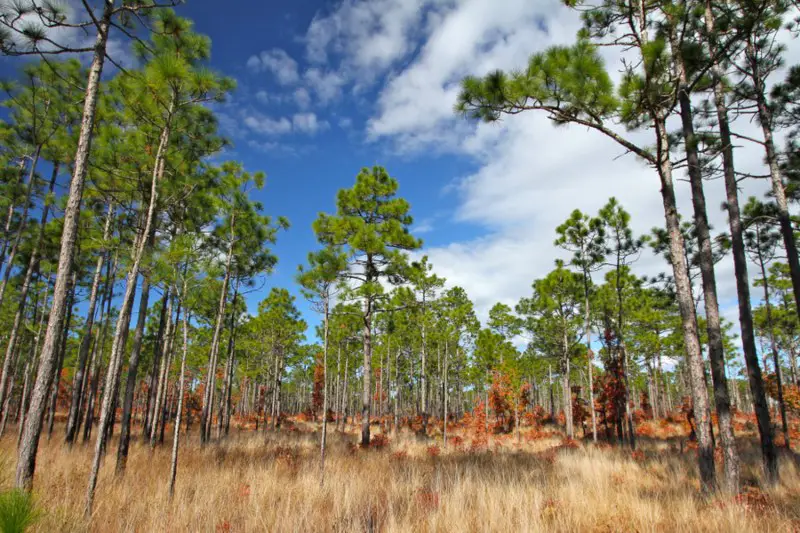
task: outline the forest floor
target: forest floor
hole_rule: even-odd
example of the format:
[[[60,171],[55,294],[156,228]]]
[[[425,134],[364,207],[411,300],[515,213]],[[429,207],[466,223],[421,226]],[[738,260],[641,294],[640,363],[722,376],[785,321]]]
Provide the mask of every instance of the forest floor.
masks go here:
[[[175,498],[168,499],[169,444],[153,451],[139,441],[133,442],[125,478],[114,479],[115,441],[111,446],[100,477],[92,522],[83,519],[84,498],[93,446],[79,446],[67,451],[57,427],[51,442],[43,436],[35,479],[35,501],[40,512],[34,531],[215,531],[325,532],[532,531],[638,531],[779,532],[800,531],[800,467],[791,452],[781,452],[781,483],[773,488],[761,488],[761,472],[755,438],[751,433],[741,437],[743,494],[706,497],[700,493],[696,470],[696,454],[682,437],[668,436],[664,424],[645,429],[636,452],[589,441],[567,441],[554,429],[523,428],[518,442],[515,434],[475,438],[455,427],[445,449],[439,434],[420,442],[407,428],[396,435],[378,437],[376,446],[364,450],[356,446],[357,430],[353,425],[345,434],[330,430],[324,485],[320,486],[318,433],[314,423],[291,421],[277,434],[233,429],[227,440],[201,448],[196,434],[181,446]],[[16,454],[13,429],[0,442],[0,490],[11,487]]]

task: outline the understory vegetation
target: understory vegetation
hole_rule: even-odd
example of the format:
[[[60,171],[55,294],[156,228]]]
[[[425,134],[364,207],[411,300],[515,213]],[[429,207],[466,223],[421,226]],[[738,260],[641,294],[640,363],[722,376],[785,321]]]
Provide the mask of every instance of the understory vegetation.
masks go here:
[[[277,243],[294,237],[285,213],[268,213],[262,200],[271,189],[265,173],[235,160],[217,109],[234,93],[236,81],[212,69],[211,40],[180,15],[179,1],[107,0],[66,7],[57,1],[18,0],[0,3],[0,53],[18,61],[18,76],[2,81],[0,139],[0,522],[4,530],[429,531],[787,531],[800,529],[796,446],[800,438],[800,257],[798,253],[800,66],[788,65],[784,42],[800,33],[796,3],[777,0],[637,0],[565,1],[585,23],[572,44],[537,50],[514,70],[485,70],[463,79],[453,106],[462,126],[513,119],[518,114],[542,114],[559,127],[587,129],[642,163],[641,172],[663,204],[664,224],[643,232],[615,196],[613,180],[591,211],[567,211],[553,233],[552,270],[532,273],[519,298],[489,304],[440,274],[426,252],[399,180],[380,164],[364,168],[308,221],[316,242],[286,287],[272,283]],[[726,228],[711,228],[705,186],[712,178],[724,181]],[[759,153],[759,170],[735,164],[744,144]],[[740,198],[742,183],[766,183],[758,197]],[[113,59],[121,45],[136,58],[127,69]],[[664,265],[657,276],[640,261],[647,254]],[[509,269],[517,258],[500,257]],[[63,38],[76,29],[83,39]]]
[[[220,446],[201,447],[196,433],[186,440],[183,465],[174,498],[170,501],[162,473],[169,468],[170,452],[134,443],[129,458],[131,473],[124,483],[115,483],[111,468],[102,473],[100,484],[108,488],[98,494],[94,511],[104,519],[87,523],[83,515],[83,493],[71,489],[83,484],[92,458],[88,446],[68,452],[56,440],[42,444],[35,496],[37,505],[45,510],[30,531],[412,531],[704,531],[711,532],[792,531],[800,525],[800,475],[796,461],[787,455],[781,457],[781,484],[764,490],[754,431],[741,431],[744,488],[740,495],[701,496],[686,422],[647,423],[657,435],[641,437],[641,450],[635,453],[614,447],[565,440],[563,432],[553,425],[523,426],[519,441],[512,435],[497,435],[483,439],[475,428],[452,423],[450,445],[443,447],[440,422],[436,422],[431,441],[420,441],[408,427],[384,436],[376,423],[377,438],[367,450],[355,445],[360,427],[349,423],[345,431],[330,434],[325,485],[319,485],[319,424],[290,420],[292,426],[279,434],[236,429]],[[13,466],[7,462],[0,467],[0,486],[9,486],[13,479]],[[6,440],[0,443],[0,451],[13,453],[13,445]],[[738,416],[738,423],[752,427],[752,420]]]

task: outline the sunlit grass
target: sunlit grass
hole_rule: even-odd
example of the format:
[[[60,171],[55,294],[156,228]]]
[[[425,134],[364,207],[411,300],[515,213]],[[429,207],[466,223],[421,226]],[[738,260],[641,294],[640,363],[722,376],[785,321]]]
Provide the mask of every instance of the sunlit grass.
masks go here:
[[[133,444],[125,479],[113,478],[115,445],[111,447],[100,478],[92,523],[83,520],[83,503],[92,448],[77,446],[69,452],[55,436],[50,443],[43,439],[35,481],[35,499],[42,512],[32,531],[555,531],[794,531],[800,528],[800,476],[793,460],[784,456],[780,486],[761,490],[759,461],[753,443],[742,441],[743,477],[748,486],[742,496],[701,497],[693,452],[657,440],[641,442],[643,453],[593,445],[565,446],[557,435],[529,439],[526,427],[518,444],[513,435],[490,439],[487,448],[471,452],[467,434],[445,449],[439,439],[420,442],[409,433],[392,436],[383,449],[358,449],[355,432],[331,435],[324,487],[319,486],[318,440],[311,424],[300,424],[300,430],[271,434],[235,431],[227,441],[201,448],[196,436],[182,444],[175,499],[168,500],[169,449],[161,447],[151,454],[147,445]],[[1,462],[0,483],[5,488],[11,486],[14,461]],[[13,458],[15,441],[7,437],[0,442],[0,455]]]

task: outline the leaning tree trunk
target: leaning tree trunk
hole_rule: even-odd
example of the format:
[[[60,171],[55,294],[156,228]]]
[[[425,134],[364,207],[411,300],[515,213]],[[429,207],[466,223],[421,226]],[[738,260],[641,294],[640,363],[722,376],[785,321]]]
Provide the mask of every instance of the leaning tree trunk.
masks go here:
[[[678,304],[681,316],[681,324],[686,354],[694,416],[697,428],[698,459],[701,481],[704,490],[711,490],[715,484],[715,474],[713,448],[709,429],[711,417],[708,396],[704,376],[704,364],[700,346],[690,281],[686,264],[684,240],[681,231],[672,176],[672,164],[669,158],[669,139],[665,118],[656,112],[655,122],[657,134],[657,153],[658,171],[661,183],[661,191],[667,231],[669,236],[669,255],[672,266]]]
[[[20,405],[20,412],[18,418],[18,426],[17,445],[18,447],[22,436],[22,431],[27,413],[29,398],[30,386],[33,375],[33,370],[36,366],[38,350],[46,318],[45,308],[47,307],[49,292],[49,275],[45,281],[45,293],[43,301],[41,305],[41,314],[34,342],[31,347],[26,366],[24,387],[23,388],[23,394]],[[37,316],[35,312],[34,319]]]
[[[705,307],[709,354],[716,410],[718,418],[719,434],[723,453],[726,485],[734,492],[738,490],[739,482],[739,460],[734,434],[729,392],[725,368],[725,362],[714,266],[713,254],[702,175],[698,151],[698,140],[695,133],[692,106],[686,75],[678,45],[673,38],[672,45],[674,49],[680,84],[678,96],[689,178],[692,192],[692,200],[699,251],[699,259]]]
[[[130,356],[125,388],[116,466],[116,475],[124,474],[129,450],[131,417],[134,395],[137,383],[138,368],[147,314],[150,290],[150,284],[148,276],[143,278],[138,314],[131,355]]]
[[[86,366],[92,339],[92,333],[94,325],[94,320],[102,270],[107,250],[103,250],[98,255],[90,293],[85,330],[79,350],[73,382],[70,406],[67,421],[65,435],[65,442],[70,445],[74,442],[79,424],[81,403],[84,392],[83,384],[85,380]],[[114,210],[112,204],[108,204],[103,239],[104,246],[109,241]]]
[[[211,431],[214,393],[214,389],[216,385],[216,370],[220,339],[228,293],[228,286],[230,281],[234,242],[235,214],[231,216],[230,233],[230,239],[222,288],[220,296],[208,364],[201,417],[201,443],[205,443],[209,440]]]
[[[36,179],[35,172],[40,156],[43,145],[38,145],[33,156],[28,178],[28,182],[22,212],[20,216],[20,222],[14,242],[9,253],[8,260],[0,287],[0,307],[2,306],[6,290],[11,273],[14,267],[14,261],[27,226],[29,208],[33,190]],[[53,180],[58,172],[59,165],[56,163],[53,169]],[[49,205],[45,205],[45,209],[49,210]]]
[[[114,7],[114,0],[105,0],[104,12],[97,25],[98,30],[95,42],[92,62],[89,71],[83,113],[74,164],[74,170],[63,218],[63,230],[52,307],[46,331],[36,379],[33,389],[29,411],[19,449],[15,483],[17,487],[27,490],[31,490],[38,447],[49,388],[52,381],[56,363],[58,331],[66,311],[67,287],[73,266],[73,258],[77,237],[80,206],[90,150],[101,75],[106,54],[109,26]]]
[[[778,403],[780,411],[782,426],[786,448],[791,450],[789,432],[782,380],[782,374],[779,357],[778,348],[774,333],[772,315],[772,307],[770,299],[770,291],[765,262],[763,256],[759,253],[759,262],[762,278],[762,282],[764,297],[764,305],[766,313],[766,317],[769,341],[775,368],[775,376],[777,388]],[[766,360],[765,362],[765,372],[766,370]]]
[[[54,424],[54,419],[57,406],[60,377],[62,372],[64,359],[66,354],[66,347],[73,314],[73,308],[75,293],[77,286],[77,272],[73,272],[67,306],[67,312],[62,329],[56,367],[52,387],[51,398],[49,404],[48,427],[48,441],[52,436]]]
[[[2,235],[2,246],[0,246],[0,266],[5,263],[6,254],[8,250],[9,238],[11,227],[16,206],[13,196],[9,203]],[[18,186],[25,172],[25,158],[20,156],[19,165],[19,172],[16,173],[14,183],[14,190]]]
[[[143,427],[142,436],[143,440],[149,440],[152,421],[155,417],[155,413],[154,409],[158,380],[160,364],[162,355],[161,350],[166,323],[167,303],[170,297],[170,290],[168,286],[162,295],[159,322],[153,353],[153,363],[148,383],[148,388],[145,406],[145,419],[143,423]]]
[[[723,81],[724,74],[719,64],[715,62],[712,67],[712,77],[714,85],[714,100],[719,128],[726,196],[726,204],[729,220],[735,276],[737,289],[741,338],[748,376],[754,397],[759,399],[757,419],[761,439],[762,455],[766,472],[777,472],[777,456],[774,449],[769,413],[757,356],[750,296],[749,279],[738,194],[738,185],[735,172],[733,146]],[[710,36],[715,36],[715,20],[710,1],[706,0],[705,9],[705,22],[707,31]],[[728,490],[738,492],[738,482],[734,485],[728,475]],[[711,50],[716,49],[716,43],[712,41],[709,45]]]
[[[766,160],[769,169],[772,191],[778,211],[778,220],[787,256],[797,312],[800,314],[800,262],[789,210],[785,189],[778,159],[778,153],[775,147],[773,131],[773,118],[772,111],[766,99],[766,83],[761,72],[752,39],[747,39],[746,54],[751,66],[750,75],[752,79],[758,117],[764,139],[763,145],[765,150]]]
[[[161,401],[163,396],[169,369],[169,338],[171,334],[172,327],[172,311],[173,297],[167,303],[167,314],[164,338],[162,340],[162,346],[161,350],[162,354],[158,380],[157,382],[156,395],[154,399],[153,412],[150,428],[149,441],[151,450],[155,447],[157,430],[158,431],[161,407]]]
[[[183,406],[185,383],[186,360],[188,349],[188,323],[190,319],[188,307],[187,306],[183,322],[183,343],[179,381],[178,400],[174,434],[173,435],[173,440],[169,486],[169,499],[173,500],[177,472],[177,468],[179,444],[181,418]],[[185,299],[187,292],[186,283],[184,282],[182,296]]]
[[[0,405],[4,405],[5,395],[5,385],[7,380],[13,353],[15,351],[22,321],[24,317],[26,301],[34,271],[38,266],[40,250],[45,234],[45,229],[50,207],[46,202],[41,214],[39,230],[36,242],[31,253],[18,298],[17,310],[7,343],[7,348],[0,378]],[[55,162],[48,193],[52,193],[58,172],[59,164]],[[9,264],[8,269],[13,265]]]
[[[108,422],[113,414],[111,410],[112,404],[117,395],[117,387],[122,367],[124,348],[122,341],[128,323],[140,267],[154,221],[156,204],[158,197],[158,185],[164,171],[165,158],[170,136],[170,127],[175,105],[174,94],[165,117],[165,125],[162,130],[159,144],[154,160],[151,182],[149,203],[143,229],[136,240],[126,281],[125,292],[115,329],[101,408],[98,433],[95,449],[95,453],[87,489],[85,516],[91,518],[94,495],[101,461],[105,447],[105,436]]]
[[[117,273],[118,255],[116,252],[112,263],[109,262],[106,277],[106,287],[104,291],[104,298],[101,308],[101,319],[102,327],[100,336],[95,341],[92,356],[92,372],[91,381],[86,402],[86,409],[83,434],[83,444],[89,441],[94,420],[94,403],[99,391],[99,384],[100,376],[103,365],[103,350],[104,352],[110,322],[111,312],[111,305],[114,295],[114,285]],[[105,308],[104,315],[102,309]]]

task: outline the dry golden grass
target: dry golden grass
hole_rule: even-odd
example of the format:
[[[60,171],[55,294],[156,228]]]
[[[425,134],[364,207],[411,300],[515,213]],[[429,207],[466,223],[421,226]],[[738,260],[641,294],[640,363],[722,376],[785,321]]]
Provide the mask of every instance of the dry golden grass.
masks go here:
[[[427,449],[440,440],[421,443],[404,433],[382,450],[361,450],[354,447],[355,434],[331,434],[325,485],[319,486],[317,434],[300,432],[259,435],[250,432],[233,434],[226,442],[201,449],[195,436],[182,446],[175,499],[168,501],[169,449],[158,449],[153,453],[138,443],[133,446],[125,479],[113,479],[114,445],[104,466],[98,488],[93,521],[85,522],[82,512],[91,451],[89,447],[63,448],[60,439],[42,443],[35,481],[35,498],[43,513],[35,531],[269,531],[273,532],[436,531],[633,531],[784,532],[800,530],[800,474],[793,458],[782,458],[782,484],[764,492],[748,486],[743,496],[700,497],[693,452],[681,453],[659,441],[643,443],[644,455],[600,446],[563,447],[559,438],[524,439],[518,446],[512,436],[490,440],[488,451],[472,452],[467,449]],[[12,484],[15,453],[13,437],[0,440],[0,488]],[[743,441],[743,478],[751,487],[761,479],[756,456]]]

